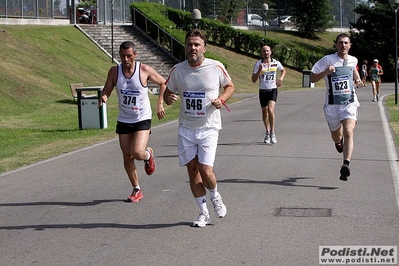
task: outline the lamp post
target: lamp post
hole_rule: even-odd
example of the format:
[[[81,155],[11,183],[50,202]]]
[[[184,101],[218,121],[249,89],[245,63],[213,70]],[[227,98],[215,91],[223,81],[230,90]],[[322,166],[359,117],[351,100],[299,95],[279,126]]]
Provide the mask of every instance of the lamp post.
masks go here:
[[[268,4],[264,3],[262,5],[263,22],[264,31],[265,37],[266,35],[266,16],[267,12],[269,9]]]
[[[111,45],[112,59],[112,63],[114,63],[114,39],[113,24],[114,16],[113,18],[114,12],[114,0],[112,0],[110,1],[111,7]]]
[[[339,1],[340,15],[340,22],[341,32],[343,32],[343,21],[342,23],[343,19],[342,17],[343,15],[342,4],[342,0]]]
[[[397,63],[398,57],[398,33],[397,18],[397,14],[399,7],[399,5],[396,8],[396,9],[393,7],[395,14],[395,57],[394,61],[395,79],[395,105],[399,104],[398,103],[398,62]],[[392,4],[399,4],[399,2],[399,0],[390,0],[389,3]]]
[[[196,30],[198,27],[199,22],[201,19],[201,13],[199,9],[193,9],[191,14],[191,18],[193,23],[195,27]]]
[[[214,0],[213,5],[213,19],[216,19],[216,0]]]

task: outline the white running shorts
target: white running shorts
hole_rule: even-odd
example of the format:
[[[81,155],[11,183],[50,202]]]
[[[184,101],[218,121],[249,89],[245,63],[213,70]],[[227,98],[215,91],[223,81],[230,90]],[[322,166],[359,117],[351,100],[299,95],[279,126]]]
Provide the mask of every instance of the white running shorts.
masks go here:
[[[194,130],[183,127],[179,127],[178,138],[178,150],[179,162],[180,166],[184,166],[197,156],[198,156],[198,162],[205,165],[211,166],[213,167],[215,159],[217,147],[219,133],[219,129],[210,128],[194,129]]]
[[[359,104],[357,103],[351,103],[347,105],[325,105],[323,108],[325,116],[326,121],[327,121],[330,131],[335,131],[339,129],[341,125],[341,121],[342,121],[346,119],[352,119],[356,121],[357,121],[358,117],[358,108]]]

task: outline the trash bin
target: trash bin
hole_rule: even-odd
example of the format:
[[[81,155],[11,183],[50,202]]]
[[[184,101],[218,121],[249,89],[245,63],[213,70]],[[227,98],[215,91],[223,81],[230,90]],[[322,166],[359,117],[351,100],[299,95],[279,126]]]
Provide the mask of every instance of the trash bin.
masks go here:
[[[307,87],[314,88],[314,83],[311,82],[310,79],[312,73],[311,70],[302,70],[303,75],[302,78],[302,87]]]
[[[103,86],[95,86],[93,87],[84,87],[76,88],[78,104],[79,129],[103,129],[108,126],[107,119],[107,110],[105,102],[99,109],[98,102],[101,96]],[[91,91],[97,92],[95,94],[89,95],[86,93]]]

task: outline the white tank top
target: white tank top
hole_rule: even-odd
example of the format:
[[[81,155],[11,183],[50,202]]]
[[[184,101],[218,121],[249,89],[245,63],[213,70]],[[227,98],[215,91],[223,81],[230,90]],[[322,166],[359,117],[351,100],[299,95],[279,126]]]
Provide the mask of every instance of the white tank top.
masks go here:
[[[118,72],[116,85],[116,89],[118,98],[119,108],[118,121],[125,123],[136,123],[145,120],[151,119],[152,115],[152,112],[148,95],[148,86],[143,86],[140,79],[140,69],[141,63],[136,61],[134,72],[130,78],[125,77],[122,70],[122,65],[118,63]]]

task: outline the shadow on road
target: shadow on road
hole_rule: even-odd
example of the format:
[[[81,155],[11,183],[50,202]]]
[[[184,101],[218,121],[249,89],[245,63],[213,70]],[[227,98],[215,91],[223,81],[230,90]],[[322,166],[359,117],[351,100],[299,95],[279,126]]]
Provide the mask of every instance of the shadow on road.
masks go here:
[[[314,179],[310,177],[287,177],[287,178],[280,181],[261,181],[245,179],[226,179],[218,180],[218,183],[232,183],[253,184],[261,184],[276,185],[281,186],[302,187],[310,187],[317,188],[320,190],[329,190],[338,189],[338,187],[332,187],[320,186],[308,185],[304,184],[304,185],[296,183],[298,182],[296,181],[301,180]]]

